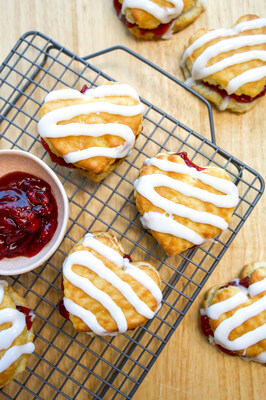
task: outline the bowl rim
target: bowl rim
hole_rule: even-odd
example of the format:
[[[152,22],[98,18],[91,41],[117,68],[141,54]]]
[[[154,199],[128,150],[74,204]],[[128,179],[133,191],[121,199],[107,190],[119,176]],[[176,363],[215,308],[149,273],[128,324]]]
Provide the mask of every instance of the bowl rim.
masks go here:
[[[22,267],[12,270],[3,270],[0,266],[0,275],[9,276],[17,275],[22,274],[29,272],[43,264],[53,255],[60,245],[65,235],[69,218],[69,201],[65,190],[61,182],[53,170],[42,160],[38,157],[24,150],[0,149],[0,156],[3,154],[8,154],[12,155],[16,154],[23,157],[30,158],[38,164],[43,169],[49,174],[56,185],[59,189],[62,196],[63,202],[63,215],[61,223],[61,228],[56,240],[54,242],[49,250],[39,259],[35,262],[23,268],[23,259],[30,260],[30,257],[20,256],[13,258],[16,259],[21,258],[21,263]],[[8,258],[4,257],[1,261],[8,260],[9,263],[12,262],[12,258]],[[53,236],[50,241],[47,244],[53,241]]]

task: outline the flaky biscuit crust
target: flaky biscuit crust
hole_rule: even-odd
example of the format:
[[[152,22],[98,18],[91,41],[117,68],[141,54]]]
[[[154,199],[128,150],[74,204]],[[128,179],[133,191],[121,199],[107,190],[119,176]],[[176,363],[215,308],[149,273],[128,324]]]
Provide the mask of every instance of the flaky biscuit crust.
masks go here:
[[[128,21],[136,25],[136,26],[128,28],[131,34],[137,38],[142,39],[149,40],[161,38],[161,36],[156,35],[152,32],[143,32],[142,29],[146,29],[150,30],[155,29],[161,25],[160,21],[152,15],[143,10],[135,8],[127,8],[125,11],[125,16]],[[201,0],[183,0],[184,6],[182,13],[176,19],[173,28],[173,33],[177,32],[183,29],[188,25],[194,21],[204,10]],[[152,0],[154,3],[159,5],[159,6],[172,8],[173,4],[165,0]],[[123,0],[119,0],[119,4],[123,4]]]
[[[0,388],[6,385],[15,378],[18,374],[23,372],[26,367],[26,363],[29,355],[23,354],[6,370],[0,373]],[[8,286],[4,288],[4,294],[2,302],[0,305],[0,310],[7,308],[11,308],[16,309],[17,305],[28,307],[23,297],[11,287]],[[26,326],[23,331],[15,340],[11,346],[19,345],[23,345],[33,341],[34,336],[32,330],[29,331]],[[12,323],[7,323],[0,325],[0,331],[4,330],[10,327]],[[0,358],[3,357],[7,350],[3,349],[5,350],[0,350]]]
[[[229,298],[241,290],[241,288],[237,286],[230,286],[226,287],[216,286],[208,291],[205,301],[203,303],[203,309],[206,310],[210,305],[216,304]],[[234,340],[266,323],[266,310],[265,310],[254,317],[249,319],[233,330],[229,336],[229,340]],[[241,279],[248,277],[250,278],[250,285],[256,282],[263,280],[266,276],[266,262],[256,262],[246,265],[243,269],[240,275]],[[209,318],[209,323],[213,333],[221,323],[224,320],[233,316],[236,311],[254,303],[265,296],[265,291],[253,297],[249,296],[249,301],[240,305],[232,310],[224,313],[216,320]],[[257,357],[262,353],[266,351],[266,339],[264,339],[246,349],[231,352],[235,354],[244,357],[253,359]]]
[[[197,210],[209,212],[219,216],[225,219],[228,224],[230,222],[234,208],[221,208],[209,203],[204,202],[198,199],[186,196],[172,189],[165,187],[159,187],[155,189],[161,196],[176,203],[184,205]],[[194,246],[193,243],[181,238],[176,237],[172,235],[149,230],[154,237],[163,247],[167,255],[172,256],[176,255]],[[155,174],[163,174],[186,183],[192,186],[207,190],[212,193],[218,194],[222,193],[208,186],[202,182],[184,174],[180,174],[172,172],[163,171],[152,165],[148,166],[144,164],[140,170],[139,176]],[[197,232],[205,239],[209,239],[215,236],[221,232],[219,228],[205,224],[197,223],[186,218],[173,215],[174,220]],[[157,207],[144,197],[139,194],[135,188],[134,193],[137,208],[141,215],[152,211],[164,214],[163,210]],[[215,167],[207,167],[203,173],[229,180],[231,180],[225,170]],[[185,161],[178,155],[170,153],[157,154],[156,158],[166,160],[185,165]]]
[[[85,267],[80,265],[73,265],[72,270],[77,274],[90,280],[96,287],[109,295],[112,299],[122,310],[125,315],[128,325],[128,330],[134,329],[148,320],[137,312],[118,290],[105,280],[92,271]],[[64,296],[70,299],[82,307],[92,312],[96,317],[100,325],[107,331],[111,333],[117,333],[117,327],[116,323],[107,310],[97,301],[75,286],[63,276]],[[107,267],[118,275],[121,279],[129,284],[141,300],[145,302],[152,311],[156,311],[157,303],[155,299],[149,291],[133,278],[123,272],[123,270],[95,251],[82,245],[83,239],[81,239],[68,254],[81,250],[90,252],[104,263]],[[119,240],[108,232],[94,232],[93,234],[96,239],[118,252],[123,256],[124,251]],[[145,271],[155,282],[161,288],[161,280],[159,274],[151,264],[146,262],[132,262],[131,264]],[[80,332],[91,332],[87,325],[79,318],[70,313],[70,319],[75,329]]]
[[[46,138],[44,139],[53,153],[59,157],[62,157],[67,154],[74,151],[81,150],[91,147],[117,147],[124,144],[124,139],[118,136],[110,135],[105,135],[98,137],[81,136],[72,136],[57,138]],[[76,169],[84,175],[94,181],[99,182],[107,176],[119,165],[123,162],[126,157],[119,159],[101,156],[97,156],[89,159],[79,161],[73,164]],[[89,124],[96,123],[100,124],[113,123],[124,124],[130,127],[136,137],[141,132],[142,126],[142,114],[130,117],[119,115],[115,115],[102,112],[97,114],[93,113],[85,115],[80,115],[74,118],[64,121],[58,122],[59,126],[75,122]],[[78,99],[68,99],[49,101],[43,104],[40,111],[41,117],[51,111],[72,105],[99,102],[106,102],[114,104],[132,106],[138,104],[137,100],[128,96],[109,96],[107,97],[95,98],[85,101]]]
[[[217,86],[221,89],[226,90],[227,85],[231,80],[244,72],[253,68],[265,66],[265,62],[261,60],[251,60],[239,64],[235,64],[195,82],[196,83],[190,86],[219,107],[223,99],[221,95],[214,90],[203,85],[201,81],[207,82],[211,85]],[[185,78],[187,79],[191,77],[193,65],[197,58],[209,47],[225,39],[224,37],[219,37],[207,43],[194,51],[187,59],[185,63],[182,67]],[[241,86],[235,93],[237,95],[246,95],[253,98],[263,91],[266,81],[266,76],[256,82],[249,82]],[[217,62],[236,54],[251,50],[266,50],[266,43],[263,44],[243,47],[239,49],[229,51],[218,55],[212,58],[208,64],[208,66],[212,65]],[[247,111],[255,105],[259,99],[249,103],[242,103],[230,98],[227,108],[235,112],[242,113]],[[262,28],[244,31],[229,37],[231,38],[248,35],[266,34],[266,27],[262,27]],[[191,36],[187,47],[194,43],[198,38],[213,30],[201,29]],[[257,15],[244,15],[237,21],[235,25],[245,21],[249,21],[259,18]]]

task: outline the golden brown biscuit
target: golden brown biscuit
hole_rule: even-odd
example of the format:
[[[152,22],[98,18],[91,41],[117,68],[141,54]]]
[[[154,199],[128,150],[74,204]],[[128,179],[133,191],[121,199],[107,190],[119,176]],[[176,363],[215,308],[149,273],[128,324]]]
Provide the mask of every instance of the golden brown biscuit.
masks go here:
[[[145,161],[140,171],[139,177],[134,184],[134,192],[136,205],[141,215],[141,222],[163,247],[167,255],[172,256],[194,246],[199,245],[212,238],[228,227],[234,209],[238,201],[238,192],[236,187],[230,180],[226,170],[211,166],[201,168],[195,165],[187,158],[187,153],[182,153],[162,153]]]
[[[45,143],[47,149],[59,158],[54,160],[62,165],[76,168],[80,172],[94,181],[98,182],[102,180],[120,164],[130,152],[134,146],[135,141],[142,128],[142,117],[143,107],[135,90],[129,85],[116,83],[100,86],[94,89],[87,89],[83,94],[74,89],[63,89],[49,93],[40,111],[42,117],[38,125],[39,133]]]
[[[172,1],[160,0],[142,0],[138,1],[126,0],[114,0],[114,6],[118,15],[125,23],[132,35],[140,39],[150,40],[163,38],[168,40],[174,32],[175,33],[183,29],[197,18],[204,10],[206,6],[206,1],[202,0],[176,0]],[[149,6],[147,11],[144,6]]]
[[[251,360],[266,364],[266,262],[257,262],[245,266],[240,275],[240,279],[236,279],[222,286],[216,286],[208,292],[201,311],[201,328],[204,335],[208,337],[211,343],[227,354],[240,356],[247,360]]]
[[[4,281],[0,281],[0,389],[25,370],[26,364],[29,354],[34,351],[32,327],[33,315],[30,309],[28,309],[24,300],[17,292]]]
[[[120,242],[117,238],[106,232],[96,232],[92,234],[86,234],[84,238],[74,246],[65,261],[63,267],[63,281],[64,299],[60,306],[60,311],[62,315],[70,320],[77,331],[90,332],[101,336],[118,334],[134,329],[153,317],[160,307],[162,297],[161,288],[161,280],[159,275],[152,265],[146,262],[132,262],[129,256],[125,255]]]
[[[240,18],[232,29],[222,29],[212,30],[202,29],[197,32],[190,38],[186,49],[181,61],[181,65],[187,84],[206,98],[211,101],[221,110],[229,109],[234,112],[241,113],[246,112],[254,106],[265,93],[266,89],[266,19],[253,15],[245,15]]]

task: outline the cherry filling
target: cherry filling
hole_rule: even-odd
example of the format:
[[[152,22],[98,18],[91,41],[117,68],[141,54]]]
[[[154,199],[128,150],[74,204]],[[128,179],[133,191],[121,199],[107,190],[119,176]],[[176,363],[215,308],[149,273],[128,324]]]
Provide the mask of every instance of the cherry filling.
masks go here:
[[[233,94],[229,95],[228,94],[225,90],[219,88],[218,86],[212,85],[207,82],[202,81],[203,84],[207,87],[215,91],[223,97],[221,98],[225,98],[226,96],[230,96],[228,97],[232,98],[238,102],[243,103],[248,103],[252,102],[258,98],[262,96],[266,93],[266,85],[265,85],[263,90],[256,96],[253,98],[244,94],[240,95]]]
[[[51,239],[57,227],[57,223],[58,214],[57,205],[49,184],[39,178],[24,172],[12,172],[0,178],[0,259],[5,257],[10,258],[21,256],[31,257],[37,254]]]
[[[85,83],[84,85],[80,91],[80,93],[84,94],[88,89],[88,87]]]
[[[47,151],[50,156],[51,160],[61,166],[71,168],[76,168],[73,164],[69,163],[66,163],[63,158],[56,155],[52,152],[49,146],[42,137],[41,139],[41,143],[46,151]]]
[[[214,334],[210,325],[209,321],[209,317],[206,315],[202,315],[200,319],[200,323],[202,332],[207,338],[212,337],[214,337]],[[243,278],[238,281],[231,281],[227,284],[220,287],[219,289],[228,288],[226,287],[233,286],[243,286],[247,288],[249,287],[250,279],[248,275],[247,277]],[[222,351],[227,354],[231,356],[235,356],[238,355],[220,345],[215,343],[215,347],[216,346]]]
[[[119,2],[118,0],[113,0],[114,7],[118,16],[126,25],[129,29],[134,27],[137,26],[141,35],[145,36],[146,33],[151,32],[156,36],[161,36],[165,34],[168,30],[173,21],[173,20],[168,23],[164,24],[160,24],[157,28],[151,29],[145,29],[138,27],[138,25],[129,22],[124,15],[121,14],[121,10],[122,6]]]
[[[185,162],[188,167],[190,167],[194,168],[198,171],[202,171],[206,169],[201,167],[200,167],[195,164],[188,158],[187,153],[188,152],[182,152],[180,153],[175,153],[175,154],[180,156]]]
[[[30,330],[32,326],[34,317],[34,315],[31,309],[28,308],[28,307],[17,305],[16,307],[18,311],[22,312],[26,317],[26,325],[28,330]]]
[[[58,306],[59,310],[59,312],[65,319],[70,320],[69,316],[69,312],[67,310],[64,305],[63,299],[59,302]],[[62,277],[61,284],[61,290],[64,294],[64,288],[63,279]]]
[[[67,320],[70,320],[69,316],[69,312],[66,309],[64,305],[63,301],[62,299],[59,303],[59,306],[58,304],[60,314]]]
[[[128,262],[133,262],[133,261],[130,255],[126,254],[124,254],[123,257],[124,259],[128,259],[130,261]]]

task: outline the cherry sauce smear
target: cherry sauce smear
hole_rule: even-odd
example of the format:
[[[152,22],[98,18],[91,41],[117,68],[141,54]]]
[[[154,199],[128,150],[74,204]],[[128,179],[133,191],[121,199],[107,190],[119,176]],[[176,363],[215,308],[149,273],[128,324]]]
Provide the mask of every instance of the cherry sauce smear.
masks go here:
[[[27,173],[16,171],[8,174],[0,178],[0,259],[5,257],[10,258],[21,256],[31,257],[37,254],[51,239],[57,227],[58,221],[58,212],[57,205],[49,184],[37,177]]]

